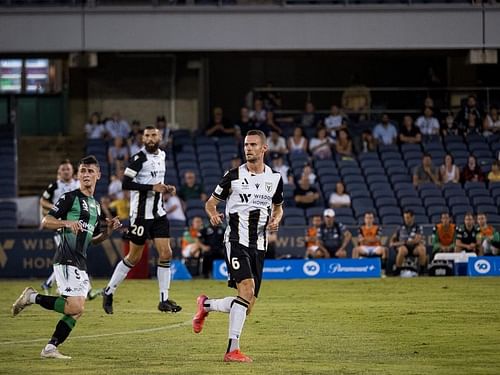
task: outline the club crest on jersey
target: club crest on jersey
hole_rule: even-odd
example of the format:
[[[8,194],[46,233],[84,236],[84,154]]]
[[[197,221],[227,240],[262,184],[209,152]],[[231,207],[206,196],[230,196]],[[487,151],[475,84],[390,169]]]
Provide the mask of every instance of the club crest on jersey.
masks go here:
[[[259,189],[260,185],[259,183],[256,183],[255,186],[257,190]]]
[[[265,183],[265,188],[268,193],[270,193],[272,191],[273,185],[272,183],[268,182]]]

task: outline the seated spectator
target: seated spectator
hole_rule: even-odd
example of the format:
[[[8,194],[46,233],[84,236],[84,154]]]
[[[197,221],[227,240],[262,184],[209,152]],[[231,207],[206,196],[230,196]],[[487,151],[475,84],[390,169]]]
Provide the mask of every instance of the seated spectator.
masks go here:
[[[111,168],[112,172],[120,170],[124,170],[124,169],[128,162],[129,158],[129,151],[127,146],[125,145],[124,138],[119,136],[114,138],[112,146],[108,148],[108,162]]]
[[[182,203],[178,196],[170,193],[171,192],[167,192],[163,194],[163,206],[167,216],[168,221],[169,220],[179,221],[186,222],[186,217],[184,212]]]
[[[234,126],[235,126],[236,134],[237,134],[239,138],[244,138],[249,130],[253,129],[255,124],[254,123],[250,118],[249,111],[250,110],[246,107],[241,107],[240,112],[240,119],[236,122]]]
[[[414,187],[424,183],[433,183],[437,185],[440,185],[439,173],[438,169],[432,164],[432,159],[430,154],[425,153],[422,157],[422,165],[415,167],[413,177],[413,181]]]
[[[270,135],[267,139],[268,149],[269,152],[276,152],[281,154],[284,155],[288,153],[288,150],[286,144],[285,138],[280,136],[280,133],[278,132],[274,129],[270,130]]]
[[[204,203],[207,199],[207,195],[204,192],[203,185],[197,182],[195,173],[191,171],[186,171],[184,175],[184,182],[181,187],[178,193],[179,198],[185,202],[191,199],[202,200]]]
[[[420,129],[413,122],[413,118],[409,115],[405,115],[403,119],[403,123],[400,129],[399,140],[401,144],[407,143],[410,144],[418,144],[422,142],[422,137]]]
[[[332,208],[346,207],[350,207],[351,203],[351,201],[350,197],[345,191],[345,187],[343,183],[341,182],[337,182],[336,185],[336,192],[331,194],[329,198],[329,206]]]
[[[274,112],[270,111],[266,111],[266,120],[264,124],[265,125],[264,129],[262,129],[267,136],[271,131],[275,131],[276,132],[280,135],[282,134],[282,130],[280,126],[275,122],[275,119]]]
[[[330,109],[330,113],[323,121],[324,124],[330,136],[335,139],[336,137],[336,133],[341,129],[347,129],[346,120],[342,113],[337,105],[333,104]]]
[[[172,144],[173,140],[172,133],[172,131],[168,126],[166,119],[164,115],[159,115],[156,119],[156,128],[160,130],[161,134],[161,137],[160,148],[164,150],[169,148]]]
[[[456,243],[455,252],[473,252],[479,255],[479,247],[478,234],[480,233],[479,228],[475,225],[473,213],[469,212],[464,215],[464,224],[458,227],[456,233]]]
[[[481,169],[477,163],[476,158],[471,154],[468,158],[468,163],[464,167],[461,173],[460,179],[463,184],[468,181],[477,182],[481,182],[485,181],[485,176]]]
[[[383,114],[381,119],[381,123],[376,125],[373,131],[373,136],[378,143],[385,145],[390,145],[395,143],[397,139],[398,133],[396,128],[390,121],[388,114]]]
[[[477,115],[474,113],[470,113],[467,121],[465,129],[463,129],[463,133],[464,135],[477,134],[481,134],[482,132],[482,128],[478,126]]]
[[[466,105],[462,107],[462,108],[457,115],[455,119],[459,129],[463,132],[465,132],[465,130],[468,126],[469,120],[470,115],[473,114],[475,123],[473,127],[474,128],[480,129],[482,124],[482,116],[480,111],[477,106],[476,96],[470,94],[467,99]]]
[[[317,182],[316,181],[317,177],[315,173],[314,174],[313,169],[310,163],[306,163],[302,171],[301,178],[306,178],[312,186],[313,185]]]
[[[458,135],[459,133],[458,129],[458,125],[456,122],[452,112],[449,112],[445,118],[441,131],[442,136],[445,137],[449,135]]]
[[[429,139],[429,137],[438,136],[440,129],[440,125],[438,120],[433,114],[433,109],[430,107],[426,107],[424,110],[423,115],[417,118],[415,124],[420,130],[420,132],[425,139]]]
[[[488,181],[493,182],[500,182],[500,161],[498,160],[494,160],[492,163],[491,170],[488,174],[487,179],[488,177]]]
[[[124,192],[122,188],[122,182],[124,173],[124,169],[117,169],[115,174],[111,176],[110,183],[108,186],[108,195],[111,200],[112,201],[118,199],[123,199],[123,196]]]
[[[129,146],[130,152],[130,156],[132,156],[136,154],[144,147],[143,138],[143,130],[140,130],[135,136],[135,138],[130,142]]]
[[[495,106],[491,106],[490,109],[489,113],[485,116],[483,123],[483,134],[486,138],[487,137],[494,134],[500,134],[500,117],[498,113],[498,108]]]
[[[205,278],[209,278],[213,268],[213,261],[219,259],[224,259],[224,235],[225,229],[222,225],[214,226],[208,223],[200,232],[200,241],[205,247],[202,252],[202,256],[203,260],[202,265],[202,274]]]
[[[89,120],[85,126],[85,130],[87,138],[88,139],[102,139],[104,138],[106,134],[106,130],[104,126],[101,122],[100,116],[98,112],[93,112],[95,113],[92,113]]]
[[[282,178],[284,184],[289,184],[293,185],[294,183],[294,178],[293,174],[291,170],[288,166],[284,164],[283,160],[283,156],[279,153],[275,153],[277,152],[271,154],[271,165],[272,169],[276,172],[279,172]]]
[[[451,223],[451,219],[448,212],[442,212],[440,218],[440,223],[436,224],[433,229],[432,242],[432,246],[433,256],[438,253],[447,252],[454,252],[455,248],[455,230],[456,232],[455,224]]]
[[[308,140],[304,136],[303,129],[298,126],[294,128],[293,135],[288,138],[288,148],[289,152],[293,155],[299,154],[303,154],[303,155],[307,154],[308,144]]]
[[[450,154],[446,154],[444,160],[444,164],[440,166],[440,179],[442,184],[451,183],[460,183],[460,172],[459,167],[454,164],[454,157]]]
[[[346,258],[347,254],[347,247],[352,238],[352,235],[342,223],[335,220],[335,211],[332,209],[325,209],[323,214],[324,222],[321,226],[318,233],[319,243],[319,249],[314,254],[316,258]]]
[[[262,99],[258,98],[254,100],[254,107],[249,113],[250,120],[255,124],[262,124],[266,122],[267,118],[267,112],[264,106]]]
[[[299,117],[296,122],[301,126],[305,128],[313,128],[318,125],[321,119],[320,118],[316,111],[315,107],[312,101],[306,101],[304,111]]]
[[[376,151],[377,147],[377,142],[374,136],[373,135],[371,130],[367,129],[362,132],[361,141],[362,139],[362,148],[361,152],[372,152]]]
[[[182,255],[184,259],[191,258],[200,258],[202,251],[208,247],[200,242],[200,232],[203,226],[203,222],[201,217],[196,216],[192,218],[191,226],[183,233],[181,246]]]
[[[130,146],[133,141],[137,138],[137,135],[141,134],[141,136],[143,132],[141,129],[141,122],[138,120],[134,120],[132,121],[131,130],[126,140],[126,143]]]
[[[306,244],[306,249],[305,258],[311,259],[316,257],[315,254],[317,250],[318,252],[319,246],[319,240],[318,236],[319,230],[322,224],[322,219],[320,215],[316,215],[311,218],[311,226],[307,229],[305,238]]]
[[[500,233],[491,225],[487,224],[487,215],[484,213],[477,213],[477,220],[479,231],[477,235],[477,240],[479,247],[479,255],[498,255],[500,247]]]
[[[400,274],[405,258],[409,256],[418,257],[419,269],[419,274],[423,274],[427,263],[427,257],[423,234],[423,228],[415,223],[413,210],[405,210],[403,216],[404,222],[392,236],[389,243],[391,247],[395,248],[397,253],[396,260],[396,275]]]
[[[346,129],[342,129],[338,131],[338,138],[335,144],[335,149],[337,154],[343,156],[352,156],[353,154],[352,145],[352,141]]]
[[[117,111],[112,114],[111,120],[110,118],[105,124],[106,131],[112,140],[120,136],[122,139],[127,139],[130,132],[130,127],[127,121],[121,118],[120,112]]]
[[[332,159],[332,150],[333,142],[331,138],[327,136],[327,130],[323,127],[319,127],[316,133],[316,137],[311,139],[309,145],[309,149],[312,155],[317,159]]]
[[[373,212],[366,212],[364,215],[364,225],[360,226],[358,230],[358,246],[353,249],[352,258],[356,259],[362,257],[380,257],[381,259],[382,268],[385,269],[385,267],[387,256],[387,249],[382,246],[381,237],[381,227],[375,224],[374,221],[375,217]]]
[[[319,200],[319,194],[316,188],[312,187],[309,182],[308,178],[300,178],[298,185],[295,189],[294,194],[294,200],[297,207],[305,209],[315,206]]]
[[[206,127],[205,135],[211,137],[219,137],[236,136],[236,130],[233,124],[227,119],[223,115],[223,110],[219,107],[215,107],[213,110],[213,115]]]

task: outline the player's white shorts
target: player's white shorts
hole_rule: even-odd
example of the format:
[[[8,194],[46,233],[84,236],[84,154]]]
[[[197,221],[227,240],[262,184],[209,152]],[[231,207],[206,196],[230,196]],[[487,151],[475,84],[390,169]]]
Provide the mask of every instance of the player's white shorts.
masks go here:
[[[370,256],[375,255],[375,250],[380,246],[360,246],[361,254],[363,254],[367,256]]]
[[[86,297],[90,289],[90,283],[88,275],[86,271],[79,270],[79,269],[73,266],[67,265],[55,264],[53,266],[59,293],[60,295],[69,296],[81,296]]]

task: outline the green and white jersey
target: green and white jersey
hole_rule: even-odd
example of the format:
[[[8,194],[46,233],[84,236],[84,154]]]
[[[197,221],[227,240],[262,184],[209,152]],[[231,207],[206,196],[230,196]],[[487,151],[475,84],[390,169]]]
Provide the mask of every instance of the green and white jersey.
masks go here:
[[[54,262],[56,264],[64,264],[74,266],[81,270],[86,270],[86,265],[87,251],[92,239],[101,233],[100,225],[100,221],[105,219],[99,204],[93,197],[89,197],[85,195],[79,189],[66,193],[60,197],[48,214],[58,219],[73,221],[79,221],[83,230],[75,234],[68,228],[63,228],[58,231],[60,238],[60,243],[56,251]]]

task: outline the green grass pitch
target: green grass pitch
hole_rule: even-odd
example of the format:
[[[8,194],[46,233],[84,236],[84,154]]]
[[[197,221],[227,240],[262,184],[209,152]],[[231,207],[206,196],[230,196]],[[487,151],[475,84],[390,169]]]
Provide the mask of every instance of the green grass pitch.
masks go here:
[[[57,313],[45,310],[38,306],[30,306],[15,318],[10,318],[10,306],[26,285],[39,286],[39,281],[2,281],[0,297],[0,374],[73,374],[401,374],[500,374],[500,278],[458,278],[426,278],[404,279],[264,281],[258,303],[246,322],[241,342],[243,351],[255,360],[250,364],[223,363],[222,358],[227,345],[228,315],[214,312],[208,316],[203,332],[197,335],[192,332],[191,321],[197,295],[204,292],[210,296],[222,297],[235,293],[222,282],[200,280],[172,283],[171,296],[184,308],[179,314],[165,314],[157,311],[157,284],[155,280],[127,280],[115,295],[115,315],[108,316],[102,311],[100,298],[86,303],[86,312],[66,342],[61,347],[61,352],[73,357],[71,361],[41,360],[39,353],[51,334],[59,317]],[[94,280],[94,286],[104,286],[105,280]]]

